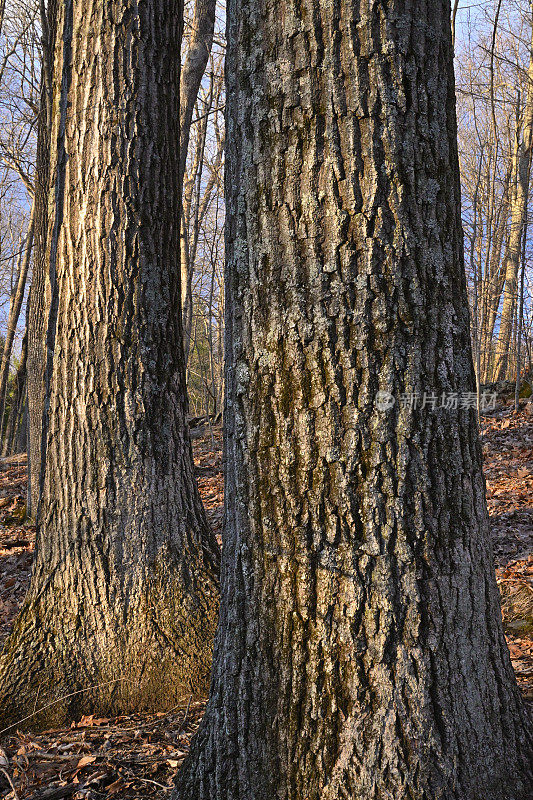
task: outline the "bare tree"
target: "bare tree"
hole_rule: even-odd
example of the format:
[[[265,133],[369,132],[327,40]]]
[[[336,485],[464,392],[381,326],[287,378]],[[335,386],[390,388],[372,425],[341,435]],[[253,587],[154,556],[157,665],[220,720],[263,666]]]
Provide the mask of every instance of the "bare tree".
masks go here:
[[[221,196],[222,190],[221,172],[223,165],[224,141],[224,131],[219,122],[220,111],[223,104],[223,60],[220,54],[211,58],[211,67],[206,84],[200,91],[196,106],[197,111],[190,151],[189,162],[183,180],[181,253],[182,287],[182,307],[185,355],[187,362],[190,352],[194,310],[193,286],[195,273],[198,269],[197,257],[203,258],[205,252],[198,252],[206,244],[204,222],[208,222],[209,213],[214,205]]]
[[[478,384],[513,373],[513,322],[515,318],[519,252],[525,218],[524,205],[530,190],[529,170],[530,132],[530,86],[532,21],[530,8],[497,1],[487,12],[486,25],[478,23],[462,37],[457,60],[459,105],[458,112],[464,223],[466,238],[466,256],[472,317],[472,335]]]
[[[505,275],[504,294],[495,365],[495,377],[500,380],[506,377],[508,365],[509,352],[514,314],[516,307],[521,245],[527,217],[527,205],[530,186],[530,173],[533,142],[533,20],[532,18],[530,53],[527,81],[526,99],[521,124],[516,126],[519,133],[519,142],[516,163],[516,179],[514,184],[510,212],[510,233],[503,267]]]
[[[28,227],[24,243],[20,252],[18,272],[12,291],[6,332],[0,365],[0,430],[4,420],[6,397],[6,392],[14,340],[23,303],[27,278],[30,265],[33,244],[34,224],[34,205],[32,205]]]

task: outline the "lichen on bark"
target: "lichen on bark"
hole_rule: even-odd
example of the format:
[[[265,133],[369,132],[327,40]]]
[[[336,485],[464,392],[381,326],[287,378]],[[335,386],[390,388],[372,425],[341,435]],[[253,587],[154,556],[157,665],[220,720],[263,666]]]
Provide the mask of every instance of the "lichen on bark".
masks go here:
[[[474,390],[462,241],[449,3],[438,0],[363,2],[230,0],[228,8],[226,203],[226,505],[221,582],[221,607],[210,698],[205,717],[177,781],[176,800],[528,800],[532,781],[532,725],[518,691],[502,629],[490,544],[478,431],[474,409],[409,404],[410,395],[459,396]],[[377,402],[379,392],[389,393],[395,403],[387,410]]]

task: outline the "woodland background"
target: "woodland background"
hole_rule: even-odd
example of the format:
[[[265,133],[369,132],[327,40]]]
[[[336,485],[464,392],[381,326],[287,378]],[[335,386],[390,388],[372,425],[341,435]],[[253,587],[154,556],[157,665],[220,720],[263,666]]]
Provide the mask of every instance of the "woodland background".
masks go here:
[[[478,390],[496,389],[498,404],[495,414],[481,421],[498,578],[506,633],[517,678],[526,700],[533,701],[532,582],[533,492],[532,467],[533,429],[530,398],[533,378],[533,214],[531,168],[533,149],[533,15],[529,4],[520,0],[494,0],[471,4],[456,2],[451,14],[454,32],[458,128],[466,270],[471,314],[471,333]],[[212,530],[221,538],[223,487],[220,419],[224,390],[224,96],[225,4],[198,0],[185,3],[182,90],[183,204],[181,226],[182,304],[187,382],[197,479]],[[31,286],[34,233],[33,198],[43,49],[42,26],[44,3],[33,0],[0,0],[0,381],[2,538],[0,643],[4,639],[21,604],[28,584],[34,538],[33,528],[23,526],[26,479],[24,454],[27,437],[26,380],[26,307]],[[115,719],[86,717],[69,727],[36,736],[11,732],[7,765],[22,797],[34,798],[70,796],[82,785],[80,796],[167,796],[204,706],[192,703],[175,714],[130,716]]]
[[[517,371],[529,376],[533,363],[532,247],[531,158],[533,143],[533,93],[529,87],[533,77],[532,16],[528,3],[512,0],[455,5],[453,11],[458,127],[465,244],[465,266],[468,277],[473,349],[479,384],[516,380]],[[192,33],[194,46],[203,48],[207,59],[197,93],[195,81],[181,90],[188,94],[182,137],[186,158],[184,178],[182,233],[182,297],[189,400],[192,417],[219,414],[223,398],[224,125],[224,50],[225,4],[189,1],[185,6],[185,30],[182,61],[186,65]],[[3,350],[0,372],[0,407],[2,411],[2,453],[7,456],[25,449],[24,385],[25,381],[25,307],[31,283],[32,212],[41,62],[42,58],[41,5],[37,0],[7,0],[4,6],[0,43],[0,342]],[[203,41],[212,24],[214,35],[208,54]]]

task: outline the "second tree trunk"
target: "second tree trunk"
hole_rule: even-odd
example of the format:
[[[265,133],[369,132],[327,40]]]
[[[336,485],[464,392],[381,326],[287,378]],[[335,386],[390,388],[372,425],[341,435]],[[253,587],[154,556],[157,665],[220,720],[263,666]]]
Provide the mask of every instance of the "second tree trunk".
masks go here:
[[[180,5],[172,0],[149,0],[137,6],[125,1],[65,0],[59,11],[54,68],[54,96],[51,145],[55,174],[55,205],[48,236],[47,257],[57,285],[57,321],[50,375],[49,429],[36,558],[30,591],[0,662],[0,716],[3,722],[19,720],[37,708],[49,707],[31,721],[39,725],[64,722],[81,713],[108,713],[133,709],[165,709],[207,688],[218,603],[218,545],[209,530],[198,493],[186,423],[186,397],[180,317],[178,158]]]

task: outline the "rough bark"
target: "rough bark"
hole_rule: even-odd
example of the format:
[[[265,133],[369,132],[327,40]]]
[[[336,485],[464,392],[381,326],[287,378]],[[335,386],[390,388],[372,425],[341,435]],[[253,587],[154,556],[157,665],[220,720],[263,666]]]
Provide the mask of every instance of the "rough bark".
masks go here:
[[[52,70],[51,60],[55,45],[58,11],[58,0],[49,0],[47,12],[41,1],[41,16],[43,31],[43,60],[35,178],[35,235],[31,298],[29,302],[27,327],[28,331],[27,380],[28,414],[28,484],[27,513],[29,518],[37,519],[42,486],[42,475],[41,466],[45,463],[46,447],[46,437],[43,425],[46,394],[45,366],[47,361],[46,344],[46,335],[52,298],[56,293],[55,283],[51,283],[47,249],[48,229],[54,212],[55,198],[54,186],[56,148],[51,148],[52,104],[51,92]]]
[[[34,214],[35,206],[33,202],[26,236],[22,249],[18,267],[17,279],[11,296],[6,333],[0,366],[0,429],[3,430],[5,410],[6,396],[13,344],[24,297],[33,244],[34,226]]]
[[[178,780],[176,799],[187,800],[527,800],[532,785],[532,730],[518,692],[503,634],[489,536],[475,409],[416,407],[400,403],[401,394],[474,392],[462,240],[449,3],[438,0],[362,2],[230,0],[228,9],[226,210],[226,504],[221,583],[221,614],[215,649],[212,687],[206,715]]]
[[[57,331],[47,339],[54,342],[51,364],[48,439],[36,557],[30,591],[0,661],[0,708],[3,723],[31,714],[35,705],[48,708],[31,720],[31,725],[60,724],[81,713],[105,714],[135,709],[162,710],[207,689],[218,602],[218,546],[209,530],[194,479],[192,455],[186,422],[186,394],[180,319],[179,220],[179,45],[182,25],[180,4],[172,0],[148,0],[135,7],[125,0],[66,0],[58,11],[51,142],[56,151],[54,214],[47,238],[47,261],[57,285]]]
[[[516,306],[522,236],[526,220],[526,212],[529,189],[533,140],[533,18],[532,16],[530,59],[527,74],[527,92],[522,124],[522,139],[517,161],[516,186],[511,207],[511,218],[509,239],[504,266],[505,278],[500,327],[497,344],[494,371],[495,380],[503,380],[507,375],[509,352]]]

